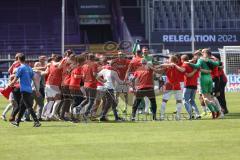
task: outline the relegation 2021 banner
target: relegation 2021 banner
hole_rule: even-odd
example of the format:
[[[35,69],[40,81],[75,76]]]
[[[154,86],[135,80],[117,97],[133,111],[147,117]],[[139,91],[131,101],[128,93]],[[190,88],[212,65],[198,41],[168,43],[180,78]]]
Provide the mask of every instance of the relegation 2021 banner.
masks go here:
[[[185,43],[192,42],[193,38],[197,44],[198,43],[217,43],[240,42],[239,38],[237,34],[216,34],[218,35],[212,34],[206,34],[202,35],[196,34],[194,37],[194,38],[190,35],[188,34],[181,34],[177,35],[171,34],[165,34],[161,35],[161,41],[164,43]]]
[[[240,92],[240,74],[230,74],[232,75],[227,75],[228,81],[226,88],[226,92]],[[0,88],[5,88],[8,83],[8,78],[4,77],[6,78],[0,78]]]
[[[195,32],[195,36],[191,36],[191,32],[185,32],[167,31],[159,32],[161,31],[157,32],[152,32],[151,37],[151,42],[154,43],[159,43],[163,44],[165,49],[169,49],[171,51],[178,52],[191,51],[191,43],[194,38],[195,42],[195,48],[199,49],[200,48],[211,48],[213,52],[214,51],[218,51],[218,48],[222,48],[224,46],[235,45],[239,45],[240,43],[240,33],[239,31],[219,32]],[[155,49],[159,49],[156,46]]]
[[[196,43],[236,43],[240,42],[240,32],[219,32],[221,33],[215,32],[197,32],[196,31],[195,36],[192,37],[190,32],[152,32],[152,41],[154,42],[167,43],[179,43],[179,44],[192,42],[193,38],[194,39]]]

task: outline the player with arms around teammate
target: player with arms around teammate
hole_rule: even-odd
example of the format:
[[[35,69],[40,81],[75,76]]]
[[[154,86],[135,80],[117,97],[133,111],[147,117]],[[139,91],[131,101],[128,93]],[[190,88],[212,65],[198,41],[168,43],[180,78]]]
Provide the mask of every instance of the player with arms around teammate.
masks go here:
[[[189,63],[192,67],[197,69],[200,68],[201,68],[200,84],[201,88],[201,93],[204,99],[205,104],[206,104],[212,113],[212,118],[214,119],[219,117],[220,115],[220,114],[219,110],[214,101],[215,101],[213,96],[211,95],[213,87],[213,83],[211,75],[211,67],[217,66],[220,64],[217,60],[216,62],[209,59],[209,56],[211,56],[211,51],[208,49],[203,49],[202,52],[202,57],[199,58],[196,64],[190,63]],[[187,63],[189,62],[184,62]]]
[[[97,83],[96,77],[98,69],[98,65],[95,61],[95,57],[94,54],[90,53],[92,54],[88,54],[87,58],[88,58],[84,65],[82,67],[82,79],[84,83],[84,87],[86,94],[86,99],[82,101],[82,102],[78,107],[77,105],[76,110],[77,114],[80,114],[80,112],[84,106],[86,110],[84,112],[83,117],[86,118],[87,118],[92,109],[95,99],[96,95]]]
[[[78,120],[74,117],[74,113],[73,111],[76,106],[80,105],[83,100],[84,100],[80,85],[82,80],[82,64],[83,64],[85,60],[84,56],[80,55],[78,55],[75,60],[77,65],[76,68],[73,69],[71,73],[71,78],[69,86],[70,92],[72,97],[72,101],[70,109],[71,113],[71,121],[74,122],[78,122]]]
[[[134,77],[132,81],[133,81],[133,88],[135,91],[136,98],[135,99],[132,110],[132,121],[135,121],[136,113],[137,110],[141,102],[142,98],[147,97],[148,97],[151,103],[151,111],[153,114],[152,120],[156,120],[156,112],[157,108],[155,95],[154,91],[153,74],[154,70],[156,72],[158,71],[152,67],[151,64],[148,64],[147,66],[147,61],[144,59],[142,59],[141,63],[141,67],[140,67],[135,71],[133,75]]]
[[[189,61],[189,57],[186,55],[182,55],[181,58],[182,64],[183,62],[182,67],[183,67],[185,71],[184,72],[184,81],[183,98],[185,107],[189,115],[189,119],[192,119],[192,109],[193,109],[196,115],[196,119],[198,119],[202,117],[199,115],[199,111],[195,101],[195,97],[197,89],[199,73],[199,70],[197,69],[195,69],[188,64],[184,63]]]
[[[178,59],[176,56],[170,56],[169,58],[169,62],[161,65],[164,69],[167,79],[165,86],[166,89],[163,94],[161,110],[160,112],[161,112],[160,120],[164,120],[165,118],[165,113],[166,105],[172,94],[175,96],[176,102],[176,115],[175,119],[178,120],[180,120],[181,116],[180,117],[182,106],[182,93],[180,85],[180,81],[181,81],[177,75],[179,75],[179,71],[183,72],[182,68],[177,65]]]
[[[113,67],[113,71],[114,69],[118,74],[119,78],[123,81],[124,81],[128,67],[130,63],[130,60],[127,59],[125,54],[124,54],[122,50],[118,51],[118,58],[114,59],[113,61],[112,59],[111,66]],[[128,91],[129,89],[127,85],[125,84],[120,84],[122,85],[117,85],[116,88],[116,95],[117,101],[118,103],[118,99],[121,93],[122,95],[123,93],[125,100],[125,107],[123,111],[125,114],[127,111],[128,95]]]

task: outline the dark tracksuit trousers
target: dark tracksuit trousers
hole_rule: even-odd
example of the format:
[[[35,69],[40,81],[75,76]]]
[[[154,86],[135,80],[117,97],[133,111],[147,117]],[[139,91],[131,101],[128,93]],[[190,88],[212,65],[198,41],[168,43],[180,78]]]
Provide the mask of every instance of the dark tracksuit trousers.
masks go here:
[[[133,105],[132,112],[132,117],[135,118],[137,109],[138,109],[139,105],[141,102],[142,98],[147,97],[148,97],[151,103],[151,111],[153,114],[153,118],[155,121],[156,117],[156,112],[157,108],[155,95],[154,90],[153,88],[142,88],[144,89],[137,90],[136,95],[136,97]]]
[[[38,122],[37,116],[36,115],[32,107],[33,107],[33,98],[32,93],[25,92],[21,92],[21,98],[20,103],[19,107],[20,106],[18,118],[17,118],[16,122],[19,123],[21,122],[21,118],[22,118],[26,110],[27,109],[35,122]]]

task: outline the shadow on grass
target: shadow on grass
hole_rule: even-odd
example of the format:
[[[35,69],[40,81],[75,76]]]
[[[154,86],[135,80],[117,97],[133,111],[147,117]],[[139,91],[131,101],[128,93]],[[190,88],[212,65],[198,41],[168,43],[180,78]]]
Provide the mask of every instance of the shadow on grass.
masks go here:
[[[230,113],[224,116],[226,117],[224,118],[229,119],[240,119],[240,113]]]
[[[76,127],[76,125],[50,125],[52,124],[44,125],[44,124],[40,127],[43,128],[56,128],[54,127],[63,128],[69,128]]]
[[[113,124],[122,123],[126,123],[130,124],[135,122],[129,121],[123,121],[121,122],[110,120],[105,122],[93,121],[86,121],[88,122],[82,121],[77,123],[65,122],[63,122],[67,125],[61,125],[64,123],[58,124],[60,125],[55,124],[51,124],[51,122],[45,122],[46,125],[43,124],[41,127],[51,128],[52,126],[52,128],[56,127],[65,128],[77,127],[78,125],[91,124]],[[64,121],[60,121],[58,122],[62,122]],[[73,125],[68,125],[71,124]]]
[[[225,116],[239,116],[240,118],[240,113],[229,113]]]
[[[44,124],[40,127],[47,128],[57,128],[55,127],[64,128],[72,128],[80,126],[78,125],[96,124],[117,124],[124,123],[129,124],[149,122],[153,122],[151,118],[153,116],[150,114],[146,114],[148,115],[143,114],[139,114],[136,118],[136,121],[131,121],[131,116],[129,115],[125,115],[127,119],[123,121],[116,121],[112,120],[113,116],[114,115],[109,115],[110,120],[108,121],[100,122],[102,121],[91,121],[89,120],[85,121],[81,121],[78,123],[74,123],[69,121],[65,122],[61,121],[45,121],[41,122]],[[223,119],[217,119],[217,120],[236,119],[240,119],[240,113],[230,113],[226,115],[225,116]],[[182,117],[180,121],[197,121],[212,120],[212,118],[210,117],[205,117],[201,119],[196,120],[196,119],[189,120],[187,119],[188,115],[186,114],[182,114]],[[176,121],[174,117],[175,117],[175,114],[169,113],[167,113],[164,121]],[[161,121],[159,120],[155,121],[161,123]],[[31,122],[23,122],[26,123],[33,123]],[[158,117],[159,119],[159,114]]]

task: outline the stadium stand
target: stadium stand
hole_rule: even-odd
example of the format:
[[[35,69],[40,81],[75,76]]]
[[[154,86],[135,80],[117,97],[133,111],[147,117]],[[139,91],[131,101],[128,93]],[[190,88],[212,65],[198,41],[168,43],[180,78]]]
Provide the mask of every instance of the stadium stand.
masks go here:
[[[215,0],[198,0],[194,2],[195,10],[194,14],[195,26],[195,30],[211,30],[215,31],[230,30],[234,29],[236,30],[240,28],[240,21],[235,19],[238,19],[240,14],[239,10],[240,6],[240,1],[234,1],[236,0],[231,1]],[[154,10],[154,31],[171,30],[179,30],[183,31],[190,30],[190,22],[191,18],[190,1],[188,0],[158,0],[154,2],[153,6]]]
[[[145,33],[144,28],[144,24],[141,23],[140,16],[140,9],[138,8],[133,9],[131,8],[124,8],[123,10],[123,14],[128,15],[130,16],[124,16],[126,17],[125,20],[129,28],[129,29],[133,36],[140,36],[144,37]]]

